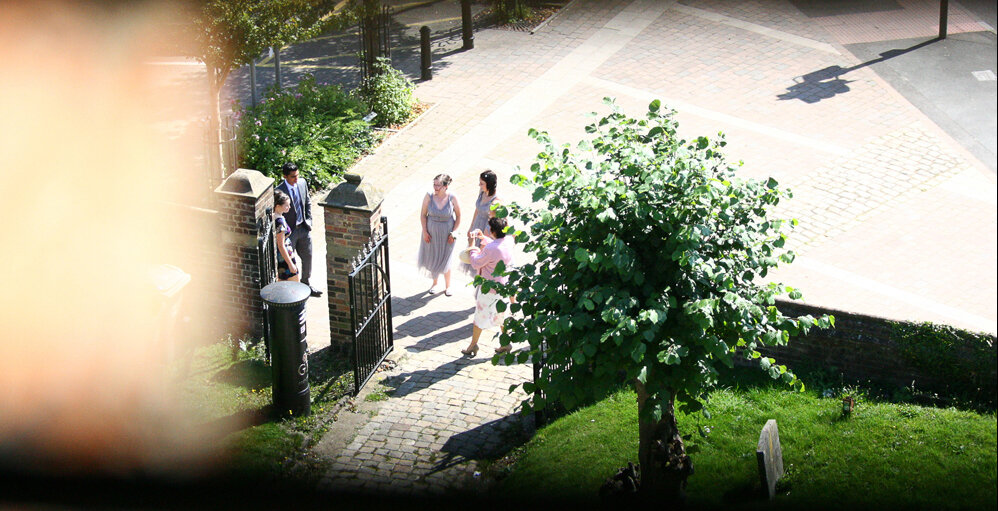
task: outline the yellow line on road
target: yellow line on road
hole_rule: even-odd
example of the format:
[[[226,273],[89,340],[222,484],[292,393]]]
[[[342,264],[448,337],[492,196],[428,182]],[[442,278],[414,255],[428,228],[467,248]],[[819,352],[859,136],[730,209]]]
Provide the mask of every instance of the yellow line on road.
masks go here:
[[[333,39],[345,37],[357,37],[357,31],[355,28],[351,28],[347,31],[342,33],[320,36],[310,39],[310,41],[314,41],[328,39]]]
[[[358,69],[358,66],[340,66],[330,65],[308,64],[301,64],[293,65],[282,63],[281,67],[284,69],[296,68],[299,69]],[[258,65],[257,68],[264,67],[271,68],[275,66],[269,65],[264,66]]]
[[[404,25],[411,28],[416,28],[425,25],[430,25],[443,23],[461,20],[461,16],[457,17],[454,17],[435,20],[425,21],[417,23],[409,24]]]
[[[293,60],[286,61],[282,61],[282,65],[289,64],[287,65],[305,64],[318,61],[344,57],[353,58],[357,57],[357,53],[355,51],[354,53],[331,55],[318,57],[305,58]]]
[[[411,2],[405,4],[397,5],[392,5],[391,8],[399,11],[408,9],[421,7],[434,4],[439,2],[441,0],[430,0],[426,1]]]

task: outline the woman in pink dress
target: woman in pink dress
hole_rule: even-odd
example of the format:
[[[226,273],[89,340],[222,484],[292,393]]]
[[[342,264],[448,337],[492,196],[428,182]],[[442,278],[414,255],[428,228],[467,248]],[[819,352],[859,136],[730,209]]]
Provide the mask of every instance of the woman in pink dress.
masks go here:
[[[470,264],[477,274],[488,280],[503,284],[509,280],[505,275],[499,276],[492,275],[499,261],[501,260],[508,269],[512,262],[512,254],[513,238],[506,236],[505,229],[507,224],[505,219],[493,217],[488,219],[488,226],[491,237],[479,231],[474,231],[474,237],[480,240],[481,248],[472,246],[470,250]],[[483,330],[487,329],[502,328],[503,320],[503,313],[499,312],[495,304],[503,298],[493,289],[486,293],[479,286],[476,290],[476,304],[473,322],[473,333],[471,343],[466,350],[460,350],[464,355],[474,357],[478,351],[478,341]],[[509,346],[496,351],[500,353],[509,351]]]

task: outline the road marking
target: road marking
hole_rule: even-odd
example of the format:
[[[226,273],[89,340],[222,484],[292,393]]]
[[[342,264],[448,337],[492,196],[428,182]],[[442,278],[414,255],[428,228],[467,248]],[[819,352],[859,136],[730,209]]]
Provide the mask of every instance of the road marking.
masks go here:
[[[441,0],[430,0],[426,1],[421,1],[413,2],[397,5],[389,5],[395,11],[403,11],[412,8],[416,8],[431,5],[440,1]]]
[[[147,65],[170,66],[203,66],[203,63],[195,60],[185,60],[181,61],[148,61],[143,64]]]
[[[459,16],[460,17],[453,17],[427,21],[423,21],[418,23],[407,24],[404,26],[411,28],[417,28],[425,25],[430,26],[428,25],[447,23],[463,19]]]
[[[673,0],[669,2],[672,9],[688,14],[720,23],[737,28],[784,41],[835,55],[842,55],[833,45],[773,29],[749,22],[697,8],[683,5]]]
[[[346,37],[358,37],[358,31],[356,26],[348,28],[343,32],[336,34],[327,35],[315,37],[308,41],[316,41],[330,39],[336,39]]]
[[[305,65],[309,63],[338,58],[357,58],[357,52],[352,53],[339,54],[297,59],[288,61],[282,61],[282,66],[286,64],[292,65],[299,64]]]
[[[612,91],[649,102],[655,99],[659,99],[663,105],[681,112],[716,121],[757,133],[839,156],[850,154],[850,150],[837,145],[808,138],[797,134],[761,124],[730,115],[700,107],[683,101],[664,97],[636,88],[599,78],[589,77],[586,82]]]
[[[972,74],[978,81],[996,81],[996,75],[993,71],[989,70],[984,70],[980,71],[973,71]]]
[[[947,317],[978,329],[994,333],[998,328],[998,323],[994,319],[990,319],[943,304],[922,296],[898,289],[894,287],[813,259],[798,255],[793,264],[809,269],[871,292],[877,293],[939,315]]]
[[[289,64],[282,62],[281,67],[284,69],[296,68],[294,69],[335,69],[352,70],[359,69],[359,67],[355,65],[340,66],[334,65],[306,64]],[[257,68],[273,68],[272,63],[267,65],[257,65]]]

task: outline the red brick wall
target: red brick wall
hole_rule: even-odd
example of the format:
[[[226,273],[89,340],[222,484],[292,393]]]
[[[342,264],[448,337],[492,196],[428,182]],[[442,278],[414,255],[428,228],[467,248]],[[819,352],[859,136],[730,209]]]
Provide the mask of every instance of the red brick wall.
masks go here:
[[[890,385],[909,386],[914,382],[916,387],[923,390],[941,390],[945,383],[917,369],[905,361],[898,344],[891,340],[892,321],[882,318],[782,301],[776,305],[787,316],[811,315],[815,317],[828,313],[835,317],[835,328],[823,330],[814,328],[806,335],[792,337],[787,346],[760,348],[760,352],[791,368],[803,365],[819,365],[825,368],[833,367],[847,378],[861,380],[872,380]],[[998,375],[992,375],[992,382]]]

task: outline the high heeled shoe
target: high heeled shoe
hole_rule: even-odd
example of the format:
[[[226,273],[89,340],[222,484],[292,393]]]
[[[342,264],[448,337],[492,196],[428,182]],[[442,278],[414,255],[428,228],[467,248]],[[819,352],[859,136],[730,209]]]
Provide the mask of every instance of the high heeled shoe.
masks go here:
[[[496,349],[496,354],[503,354],[510,353],[512,348],[511,345],[507,345]]]
[[[479,348],[477,346],[469,349],[461,350],[462,354],[469,357],[475,357],[477,354]]]

